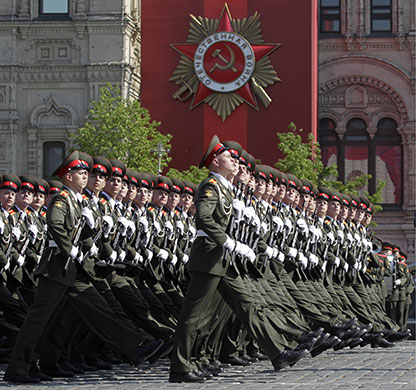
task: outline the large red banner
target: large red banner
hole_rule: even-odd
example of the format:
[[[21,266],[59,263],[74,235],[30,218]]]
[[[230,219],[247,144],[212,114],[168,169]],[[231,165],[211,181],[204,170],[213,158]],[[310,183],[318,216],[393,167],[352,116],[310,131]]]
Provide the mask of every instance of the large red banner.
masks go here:
[[[171,44],[184,44],[187,40],[191,21],[190,14],[211,19],[220,19],[225,7],[225,0],[142,0],[141,18],[142,22],[142,78],[141,97],[142,105],[150,111],[152,118],[162,122],[161,132],[173,134],[171,155],[173,159],[170,166],[181,170],[198,164],[204,150],[212,135],[216,134],[223,140],[233,139],[240,142],[247,151],[267,164],[274,164],[279,157],[276,133],[285,131],[290,122],[295,122],[297,126],[305,129],[305,136],[311,132],[316,136],[317,82],[317,0],[228,0],[227,4],[232,20],[243,19],[258,13],[260,17],[262,36],[266,43],[282,44],[267,55],[280,80],[264,89],[271,101],[268,108],[258,100],[258,111],[244,101],[223,120],[211,106],[204,102],[190,110],[192,97],[184,101],[173,98],[179,87],[169,80],[177,67],[182,55],[172,48]],[[220,50],[211,50],[211,55],[218,55],[219,64],[232,66],[230,58],[221,57]]]

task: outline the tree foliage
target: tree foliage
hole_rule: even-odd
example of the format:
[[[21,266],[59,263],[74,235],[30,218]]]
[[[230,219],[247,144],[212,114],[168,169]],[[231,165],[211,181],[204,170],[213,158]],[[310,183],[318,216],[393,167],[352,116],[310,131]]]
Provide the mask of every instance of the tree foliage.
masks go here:
[[[148,172],[158,173],[158,155],[154,151],[160,141],[166,150],[170,148],[169,143],[172,137],[170,134],[164,135],[158,131],[159,122],[152,120],[148,111],[136,100],[127,100],[122,97],[119,87],[108,84],[100,90],[100,101],[92,101],[87,121],[84,127],[79,128],[75,135],[76,142],[81,150],[94,156],[102,156],[122,160],[130,168]],[[162,168],[167,166],[171,159],[166,153],[162,158]]]
[[[187,170],[181,171],[178,170],[173,168],[170,168],[167,174],[168,177],[172,178],[176,178],[182,180],[187,180],[192,182],[196,184],[198,184],[208,176],[209,170],[206,168],[200,168],[194,165],[191,165]]]
[[[361,193],[359,189],[367,186],[371,175],[366,175],[358,176],[351,180],[344,183],[338,180],[338,168],[336,164],[325,167],[322,161],[321,149],[319,143],[315,141],[313,135],[309,134],[307,142],[303,142],[301,135],[304,129],[297,129],[296,125],[292,122],[288,127],[288,132],[276,134],[279,140],[278,144],[278,148],[285,156],[275,164],[278,169],[286,173],[290,173],[302,179],[307,179],[318,186],[324,186],[338,191],[344,193],[360,195],[367,197],[373,204],[376,212],[382,210],[382,207],[378,204],[382,202],[382,190],[385,185],[385,181],[377,181],[377,188],[375,193],[370,195],[365,191]]]

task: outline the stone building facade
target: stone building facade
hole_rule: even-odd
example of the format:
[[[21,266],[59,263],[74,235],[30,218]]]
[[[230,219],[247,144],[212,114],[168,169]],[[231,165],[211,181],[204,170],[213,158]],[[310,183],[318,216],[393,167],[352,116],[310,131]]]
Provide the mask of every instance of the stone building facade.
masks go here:
[[[373,177],[367,190],[373,191],[379,179],[386,181],[384,192],[384,211],[377,215],[377,235],[397,243],[414,255],[415,201],[415,92],[416,57],[415,0],[320,0],[318,12],[319,24],[319,139],[322,145],[325,163],[338,163],[341,177],[345,180],[356,175],[370,173]],[[84,125],[90,101],[98,98],[100,87],[108,82],[121,85],[124,96],[138,99],[140,88],[140,0],[1,0],[0,8],[0,172],[26,173],[46,177],[73,145],[72,135],[78,127]]]
[[[98,99],[99,89],[107,83],[121,84],[124,95],[135,98],[139,97],[140,30],[139,13],[140,5],[139,0],[2,0],[0,7],[0,172],[26,173],[36,176],[48,176],[60,160],[73,146],[72,134],[84,124],[90,101]]]
[[[383,192],[384,211],[377,214],[375,220],[379,224],[375,233],[381,238],[398,244],[414,258],[415,220],[415,94],[416,55],[415,0],[321,0],[319,11],[319,125],[318,130],[323,150],[324,161],[338,164],[341,177],[345,179],[360,174],[373,174],[369,190],[374,192],[378,179],[387,182]]]

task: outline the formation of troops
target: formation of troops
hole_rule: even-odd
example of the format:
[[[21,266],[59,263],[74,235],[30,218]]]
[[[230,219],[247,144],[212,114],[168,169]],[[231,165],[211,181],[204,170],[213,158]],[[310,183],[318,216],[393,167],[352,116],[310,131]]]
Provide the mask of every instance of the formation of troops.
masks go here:
[[[0,360],[9,363],[3,380],[16,383],[36,383],[111,367],[124,361],[139,367],[145,361],[153,365],[163,356],[171,359],[169,382],[203,382],[233,365],[245,366],[269,358],[277,372],[307,356],[315,357],[326,351],[367,346],[388,348],[410,336],[406,323],[415,283],[406,263],[407,255],[395,244],[380,241],[368,230],[374,207],[367,199],[330,190],[261,164],[235,141],[222,142],[214,136],[200,163],[211,171],[201,184],[130,170],[122,161],[90,156],[78,150],[70,154],[54,173],[59,180],[46,180],[29,176],[2,175],[0,179]]]

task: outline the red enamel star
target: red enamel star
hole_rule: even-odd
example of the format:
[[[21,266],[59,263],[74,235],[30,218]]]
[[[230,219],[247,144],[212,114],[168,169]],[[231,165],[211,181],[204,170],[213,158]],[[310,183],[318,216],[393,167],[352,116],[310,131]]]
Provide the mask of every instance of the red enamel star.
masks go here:
[[[258,108],[257,102],[250,88],[250,84],[247,82],[241,87],[233,92],[237,94],[248,104],[257,110]],[[225,5],[222,12],[217,32],[225,32],[234,33],[234,30],[231,21],[232,20],[230,12],[227,5]],[[203,83],[199,82],[197,90],[192,101],[191,110],[201,103],[209,96],[215,92],[204,85]],[[281,44],[263,44],[261,45],[250,45],[255,55],[255,62],[274,51]],[[171,46],[181,54],[193,61],[197,49],[199,45],[193,44],[172,44]]]

